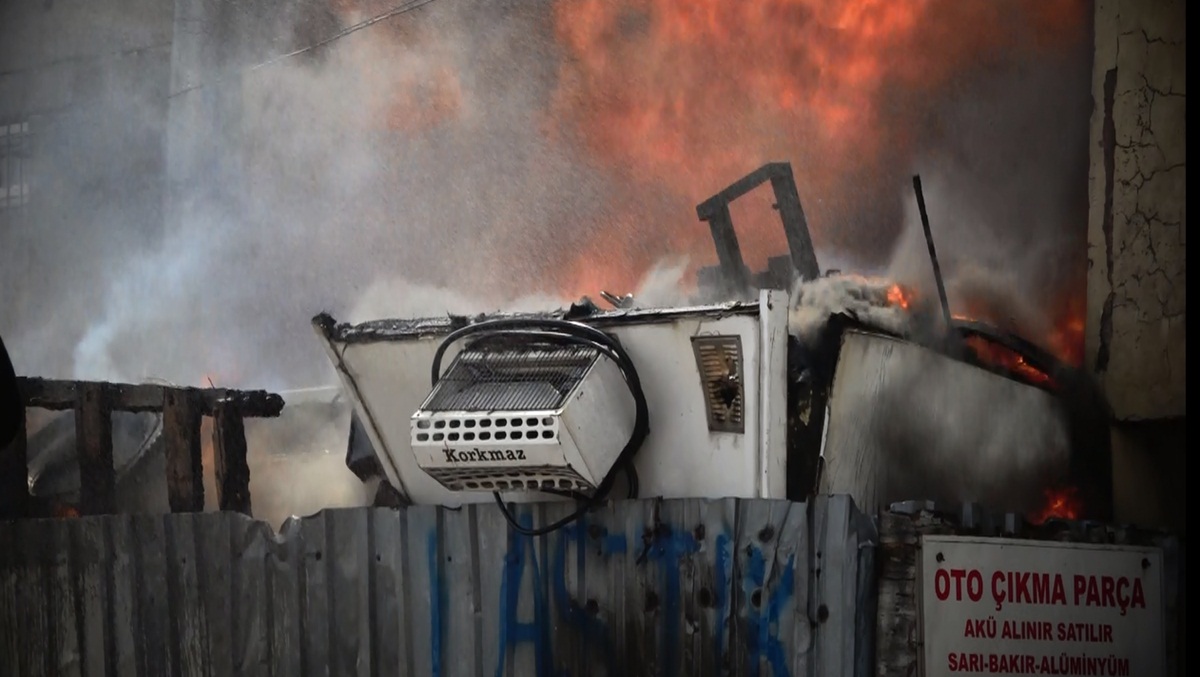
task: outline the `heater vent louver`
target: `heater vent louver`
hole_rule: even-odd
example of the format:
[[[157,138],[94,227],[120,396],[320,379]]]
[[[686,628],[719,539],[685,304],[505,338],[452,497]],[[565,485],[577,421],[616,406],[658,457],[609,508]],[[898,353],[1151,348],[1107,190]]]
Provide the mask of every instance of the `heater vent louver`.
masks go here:
[[[742,374],[742,353],[740,336],[701,336],[692,338],[692,343],[706,404],[708,427],[710,431],[744,433],[744,386]]]
[[[534,334],[519,337],[496,335],[470,343],[460,352],[435,385],[424,403],[410,418],[411,447],[422,470],[446,488],[465,492],[596,491],[612,468],[631,435],[636,415],[636,404],[619,366],[602,347],[566,344]]]
[[[439,468],[427,471],[434,479],[453,491],[515,491],[552,489],[562,491],[588,491],[595,488],[570,467],[548,466],[528,467],[501,472],[490,470],[483,471],[470,469]]]
[[[532,350],[527,347],[496,348],[485,351],[464,350],[438,382],[422,410],[431,411],[505,411],[550,410],[560,408],[572,390],[580,383],[600,354],[598,350],[584,346],[558,346],[548,345]]]

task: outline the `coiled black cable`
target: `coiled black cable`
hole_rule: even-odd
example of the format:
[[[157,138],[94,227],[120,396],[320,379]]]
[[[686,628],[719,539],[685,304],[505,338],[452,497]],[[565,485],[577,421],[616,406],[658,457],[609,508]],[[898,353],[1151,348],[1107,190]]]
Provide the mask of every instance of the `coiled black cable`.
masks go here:
[[[626,382],[635,403],[635,420],[632,433],[613,466],[590,496],[574,492],[547,492],[574,497],[581,505],[567,516],[550,524],[537,528],[529,528],[519,523],[497,491],[492,494],[510,527],[516,532],[526,536],[543,536],[580,519],[590,510],[604,501],[611,491],[618,471],[623,471],[628,479],[630,498],[636,498],[638,489],[638,477],[631,461],[649,433],[649,414],[647,404],[636,368],[628,354],[615,337],[590,326],[574,321],[546,318],[504,318],[475,323],[451,332],[438,347],[431,364],[431,382],[435,387],[441,376],[441,364],[445,353],[449,346],[469,336],[479,336],[471,345],[476,345],[483,341],[522,339],[561,344],[588,345],[613,360]]]

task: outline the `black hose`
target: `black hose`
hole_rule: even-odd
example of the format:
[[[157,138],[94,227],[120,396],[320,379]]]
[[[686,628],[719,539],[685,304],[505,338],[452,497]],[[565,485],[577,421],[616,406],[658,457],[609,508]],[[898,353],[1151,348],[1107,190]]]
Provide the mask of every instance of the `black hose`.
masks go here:
[[[444,355],[450,345],[469,336],[480,335],[472,345],[486,340],[505,339],[536,339],[555,343],[583,345],[591,347],[613,360],[623,376],[635,401],[635,423],[630,437],[611,469],[590,496],[570,493],[580,504],[579,508],[566,517],[539,528],[528,528],[518,522],[497,491],[492,494],[509,525],[515,532],[528,536],[543,536],[580,519],[590,510],[604,501],[610,492],[619,470],[627,475],[630,499],[637,496],[639,482],[632,460],[649,432],[649,416],[648,407],[636,368],[628,354],[616,338],[604,332],[579,322],[547,318],[506,318],[475,323],[451,332],[438,347],[431,365],[431,382],[435,387],[441,376],[441,366]]]

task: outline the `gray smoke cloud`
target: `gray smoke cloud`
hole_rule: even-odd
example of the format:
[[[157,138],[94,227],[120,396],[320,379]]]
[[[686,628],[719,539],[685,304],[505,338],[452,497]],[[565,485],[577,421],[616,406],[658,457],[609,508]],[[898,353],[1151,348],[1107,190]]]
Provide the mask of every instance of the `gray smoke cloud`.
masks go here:
[[[811,349],[817,348],[821,339],[821,332],[834,314],[844,314],[876,329],[898,336],[907,336],[912,328],[912,315],[888,295],[895,283],[887,278],[840,274],[797,283],[792,292],[792,306],[789,312],[789,331]]]

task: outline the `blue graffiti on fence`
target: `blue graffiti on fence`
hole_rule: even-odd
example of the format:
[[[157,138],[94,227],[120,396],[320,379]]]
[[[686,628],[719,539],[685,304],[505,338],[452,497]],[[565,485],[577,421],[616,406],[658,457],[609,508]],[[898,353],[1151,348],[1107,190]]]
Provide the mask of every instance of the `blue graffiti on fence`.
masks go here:
[[[747,612],[748,633],[747,644],[752,675],[758,675],[762,657],[766,659],[771,668],[773,677],[786,677],[790,675],[783,646],[777,635],[777,629],[783,607],[792,596],[794,583],[794,555],[790,555],[778,581],[765,600],[761,599],[767,593],[764,589],[766,564],[762,549],[752,548],[742,585],[750,598],[758,591],[759,598],[758,607]]]
[[[664,623],[661,631],[660,642],[661,663],[666,669],[662,674],[671,675],[679,674],[678,642],[680,637],[680,560],[699,551],[699,544],[690,532],[676,530],[661,524],[654,532],[647,553],[647,559],[658,562],[659,588],[663,593],[661,606]]]
[[[499,656],[497,660],[496,677],[503,677],[508,651],[523,643],[532,642],[535,658],[535,669],[537,677],[550,677],[552,665],[549,640],[550,626],[546,599],[536,556],[532,548],[532,540],[509,529],[508,550],[505,556],[500,598]],[[531,565],[531,572],[534,583],[534,619],[530,621],[518,621],[517,610],[527,558]],[[529,514],[524,514],[518,518],[523,527],[530,528],[532,524]]]
[[[765,591],[766,562],[762,548],[752,545],[748,549],[748,562],[742,576],[741,584],[750,608],[746,609],[748,661],[751,675],[758,675],[762,658],[766,659],[771,667],[773,677],[785,677],[790,675],[783,646],[777,634],[781,614],[786,604],[793,597],[795,562],[795,555],[790,555],[777,583],[772,588],[764,605],[761,598]],[[730,599],[733,564],[732,544],[728,536],[721,534],[716,539],[717,564],[715,574],[717,623],[722,624],[729,623]],[[721,665],[724,655],[724,641],[727,633],[719,630],[715,639],[716,665]],[[759,593],[759,604],[753,603],[755,591]]]
[[[430,624],[431,650],[431,674],[435,677],[440,677],[442,639],[442,626],[441,609],[445,599],[444,579],[441,574],[440,561],[438,554],[438,533],[431,530],[427,535],[427,560],[431,585]]]
[[[509,654],[524,644],[532,644],[536,677],[556,677],[551,634],[555,619],[575,631],[585,650],[605,661],[609,675],[616,675],[619,656],[608,627],[595,608],[590,609],[574,600],[566,582],[570,548],[574,547],[574,564],[582,581],[584,561],[588,551],[604,557],[628,554],[629,546],[625,534],[608,532],[604,527],[580,521],[562,529],[552,537],[551,564],[544,570],[539,566],[534,539],[509,531],[500,592],[499,654],[495,674],[503,677]],[[766,556],[757,544],[749,544],[739,582],[744,593],[740,611],[730,611],[735,561],[731,538],[724,533],[715,535],[714,605],[716,629],[713,643],[717,666],[722,665],[733,616],[743,616],[748,637],[744,637],[751,674],[758,674],[762,659],[770,665],[773,675],[789,676],[785,647],[777,635],[780,618],[793,595],[795,556],[791,554],[777,579],[769,587],[766,583]],[[660,525],[649,534],[637,561],[652,562],[657,570],[657,585],[660,595],[659,673],[671,676],[679,672],[681,562],[701,551],[701,544],[690,531]],[[517,610],[528,572],[532,587],[532,619],[519,620]],[[438,610],[432,610],[435,674],[437,674],[441,640]],[[431,563],[430,574],[435,591],[441,583],[436,566]],[[532,526],[529,513],[518,516],[522,526]],[[431,541],[431,553],[436,549],[436,542]]]
[[[719,534],[716,538],[716,554],[717,563],[714,583],[716,600],[715,600],[717,628],[715,640],[715,664],[721,667],[724,654],[724,641],[727,634],[726,625],[730,623],[729,614],[729,582],[732,575],[732,567],[733,563],[730,538],[725,534]]]
[[[597,652],[607,666],[607,674],[616,676],[616,655],[606,624],[583,605],[573,603],[566,582],[567,551],[569,543],[575,546],[575,562],[577,574],[582,574],[589,535],[593,532],[598,554],[606,557],[614,554],[627,552],[627,542],[624,534],[611,534],[598,525],[589,527],[583,519],[563,528],[555,546],[551,583],[554,595],[555,609],[561,619],[577,631],[586,651],[595,643]]]

